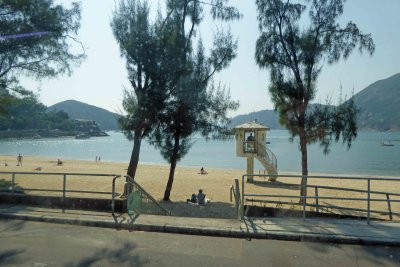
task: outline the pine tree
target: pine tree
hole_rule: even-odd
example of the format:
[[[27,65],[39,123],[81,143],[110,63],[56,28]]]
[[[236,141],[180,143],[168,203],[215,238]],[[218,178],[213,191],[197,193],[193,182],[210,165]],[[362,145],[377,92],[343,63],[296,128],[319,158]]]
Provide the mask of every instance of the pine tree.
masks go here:
[[[343,13],[345,0],[309,0],[304,4],[289,0],[256,0],[258,11],[258,18],[261,34],[256,44],[256,60],[259,67],[270,69],[271,83],[269,88],[274,104],[280,115],[280,121],[290,132],[292,137],[299,136],[302,162],[302,182],[301,195],[306,196],[308,169],[307,144],[318,142],[324,147],[324,152],[328,153],[331,142],[341,140],[350,147],[352,141],[357,135],[356,117],[357,111],[352,101],[341,101],[338,106],[334,107],[310,104],[315,97],[317,89],[316,85],[324,63],[333,64],[342,59],[347,59],[357,46],[360,52],[365,50],[372,56],[375,46],[370,34],[363,34],[353,22],[349,22],[342,28],[337,21],[339,17]],[[309,24],[305,26],[299,22],[307,11],[309,15]]]

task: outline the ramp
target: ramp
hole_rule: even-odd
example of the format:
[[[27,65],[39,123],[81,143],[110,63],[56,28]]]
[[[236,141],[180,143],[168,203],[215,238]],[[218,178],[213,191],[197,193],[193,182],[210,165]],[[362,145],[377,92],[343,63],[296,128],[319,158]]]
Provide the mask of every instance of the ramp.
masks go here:
[[[166,209],[159,204],[157,200],[156,200],[142,187],[130,176],[126,176],[126,181],[131,187],[131,192],[129,193],[127,201],[128,211],[129,214],[146,214],[167,215],[171,215],[171,212]]]

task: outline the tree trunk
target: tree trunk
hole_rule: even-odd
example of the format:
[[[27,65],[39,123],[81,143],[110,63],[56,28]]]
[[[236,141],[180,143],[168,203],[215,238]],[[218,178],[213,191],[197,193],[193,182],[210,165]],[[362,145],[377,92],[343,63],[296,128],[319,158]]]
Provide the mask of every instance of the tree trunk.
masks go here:
[[[300,127],[300,133],[299,131],[300,141],[301,158],[302,170],[302,174],[301,185],[300,196],[307,196],[307,185],[308,167],[307,146],[307,138],[304,127]],[[306,200],[305,198],[301,198],[299,202],[303,204]]]
[[[169,176],[163,200],[166,201],[170,201],[170,195],[172,188],[174,178],[174,174],[177,162],[177,160],[179,149],[179,141],[180,139],[179,134],[175,134],[174,142],[174,146],[173,153],[171,157],[170,170]]]
[[[135,177],[136,172],[139,160],[139,158],[141,143],[142,139],[140,130],[135,130],[134,137],[134,143],[128,168],[127,172],[127,176],[128,175],[134,179]],[[132,191],[132,187],[130,183],[126,183],[122,196],[128,196],[131,191]],[[128,182],[128,179],[126,179],[126,182]]]
[[[137,130],[135,130],[134,137],[134,143],[132,152],[128,168],[127,173],[130,177],[134,178],[135,176],[139,160],[140,149],[141,145],[142,138],[141,135],[141,131]]]

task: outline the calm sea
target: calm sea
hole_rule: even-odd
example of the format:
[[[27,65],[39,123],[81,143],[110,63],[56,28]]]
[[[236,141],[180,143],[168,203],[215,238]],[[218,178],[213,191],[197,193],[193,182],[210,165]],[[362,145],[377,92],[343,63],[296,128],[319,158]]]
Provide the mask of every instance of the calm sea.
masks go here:
[[[324,155],[322,149],[317,145],[309,145],[309,171],[313,173],[380,175],[400,176],[400,132],[361,132],[349,151],[342,143],[333,144],[329,155]],[[101,156],[102,161],[128,162],[131,154],[133,143],[128,141],[121,132],[110,132],[110,137],[99,137],[83,140],[77,140],[73,138],[10,140],[0,140],[0,153],[4,155],[16,155],[20,153],[26,156],[41,156],[64,159],[76,159],[95,160],[95,156]],[[187,155],[178,165],[185,166],[191,166],[195,167],[241,169],[246,170],[246,159],[235,156],[235,140],[221,141],[207,141],[202,138],[194,138],[192,148]],[[288,131],[280,130],[273,130],[268,133],[267,141],[271,143],[267,146],[274,152],[278,160],[278,171],[283,172],[301,172],[301,165],[298,141],[290,142]],[[141,148],[140,163],[167,164],[156,149],[144,141]],[[381,146],[379,142],[391,140],[394,146]],[[256,163],[255,170],[263,169],[261,165]]]

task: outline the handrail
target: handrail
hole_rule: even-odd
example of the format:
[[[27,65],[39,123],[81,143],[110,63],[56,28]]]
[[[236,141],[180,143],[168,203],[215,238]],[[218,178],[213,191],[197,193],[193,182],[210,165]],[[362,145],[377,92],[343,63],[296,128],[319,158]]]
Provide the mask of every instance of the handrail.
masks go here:
[[[244,205],[246,198],[244,197],[269,197],[276,198],[274,197],[293,198],[299,198],[305,200],[302,202],[303,208],[303,217],[305,220],[305,211],[306,203],[307,199],[315,199],[318,205],[318,199],[342,200],[363,201],[367,201],[367,209],[362,211],[367,211],[367,223],[370,224],[370,213],[375,211],[371,211],[371,201],[378,202],[383,202],[387,201],[388,203],[389,214],[390,218],[392,214],[391,209],[390,202],[400,202],[400,200],[390,200],[388,196],[392,193],[372,191],[371,188],[371,181],[387,181],[400,182],[400,178],[387,178],[365,177],[334,176],[313,176],[291,175],[282,175],[260,174],[246,174],[242,176],[242,193],[241,210],[240,218],[243,219],[244,217]],[[347,180],[352,180],[367,181],[367,190],[363,190],[363,193],[367,193],[367,198],[361,198],[327,197],[321,197],[316,194],[316,196],[309,196],[279,195],[247,194],[245,192],[245,182],[244,184],[245,177],[272,177],[276,178],[280,176],[287,178],[297,178],[324,179]],[[386,194],[387,199],[371,198],[371,194]],[[354,189],[346,188],[342,190],[359,192],[359,189]],[[328,189],[335,189],[339,190],[342,188],[328,188],[321,186],[321,188]],[[312,187],[319,188],[315,185],[312,185]],[[394,196],[399,194],[393,193]]]
[[[114,176],[112,183],[112,204],[111,202],[112,214],[116,213],[115,212],[115,183],[116,179],[120,178],[121,177],[119,174],[118,176]]]
[[[171,212],[167,210],[158,203],[149,193],[134,180],[131,176],[127,175],[125,177],[127,182],[129,182],[131,183],[140,190],[141,193],[143,194],[157,206],[166,213],[166,214],[171,215]]]
[[[102,174],[88,173],[72,173],[40,172],[20,172],[0,171],[0,174],[12,174],[11,184],[12,182],[11,189],[11,193],[15,195],[16,181],[16,175],[39,175],[43,176],[46,175],[61,176],[63,181],[62,185],[62,189],[53,189],[31,188],[22,188],[27,191],[46,192],[62,192],[62,200],[64,204],[67,197],[66,194],[67,192],[72,193],[76,193],[99,194],[112,194],[111,202],[112,200],[112,210],[114,214],[115,202],[115,180],[122,176],[115,174],[108,174],[100,173]],[[69,176],[104,177],[113,177],[112,192],[97,191],[79,190],[67,190],[67,177]]]
[[[257,149],[257,155],[264,158],[271,164],[272,164],[275,169],[277,169],[277,159],[274,153],[266,147],[263,143],[259,142],[258,141],[257,146],[262,149]]]

